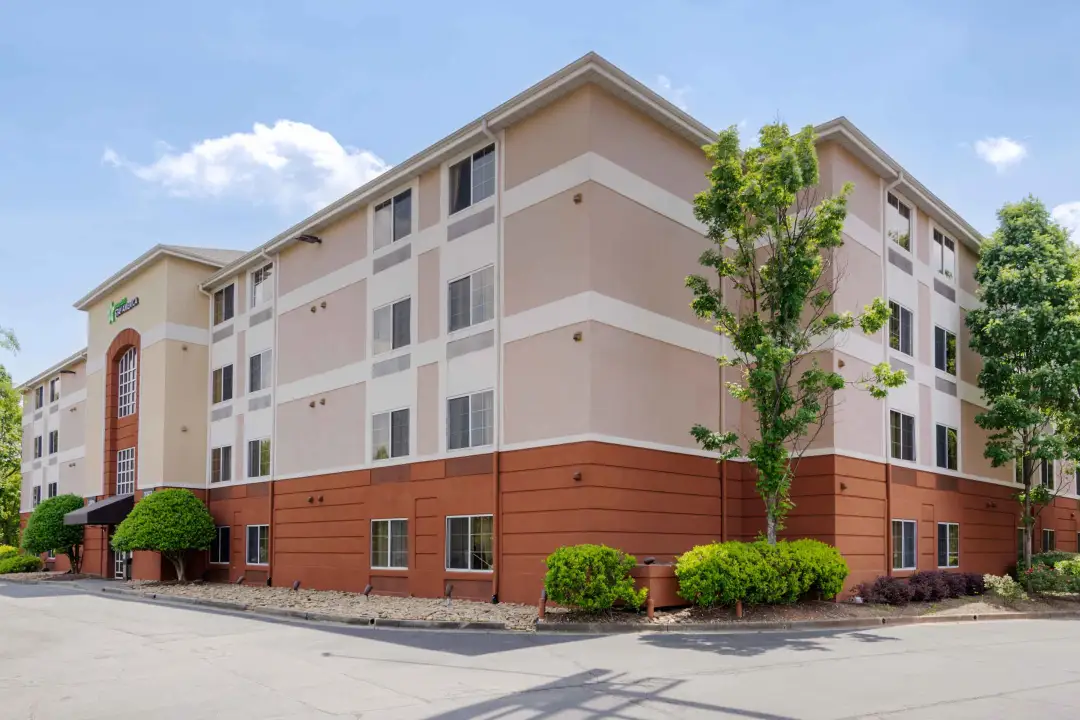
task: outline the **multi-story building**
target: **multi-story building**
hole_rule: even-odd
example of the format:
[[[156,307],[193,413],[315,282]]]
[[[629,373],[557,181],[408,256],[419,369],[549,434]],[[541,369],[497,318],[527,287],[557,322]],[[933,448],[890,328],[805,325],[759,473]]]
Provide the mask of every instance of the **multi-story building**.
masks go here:
[[[684,282],[708,242],[692,210],[692,196],[706,187],[708,128],[592,53],[248,253],[158,245],[76,303],[88,316],[88,349],[25,384],[28,436],[52,427],[33,399],[61,370],[73,369],[79,429],[61,430],[61,462],[76,462],[58,487],[97,501],[72,520],[87,523],[87,571],[155,578],[168,572],[156,555],[138,552],[130,565],[108,549],[107,532],[148,490],[186,486],[204,497],[219,526],[217,539],[196,570],[210,579],[355,590],[435,596],[452,584],[454,596],[533,602],[541,589],[545,556],[562,543],[601,542],[662,563],[696,543],[755,536],[764,524],[746,463],[722,463],[696,447],[688,429],[697,422],[732,429],[753,425],[742,406],[721,396],[721,382],[737,379],[716,366],[727,342],[693,316]],[[980,235],[843,117],[818,127],[822,190],[834,192],[853,181],[837,306],[854,309],[881,295],[894,304],[893,326],[871,338],[852,336],[821,352],[818,360],[854,378],[884,358],[908,370],[911,382],[882,402],[849,390],[800,466],[787,534],[816,537],[838,545],[854,568],[851,581],[939,566],[998,573],[1015,557],[1017,516],[1011,468],[994,469],[982,458],[983,436],[973,421],[981,402],[975,383],[979,360],[968,349],[962,314],[976,303],[973,273]],[[1045,542],[1076,548],[1076,497],[1071,490],[1040,522]],[[26,446],[24,511],[51,471]]]

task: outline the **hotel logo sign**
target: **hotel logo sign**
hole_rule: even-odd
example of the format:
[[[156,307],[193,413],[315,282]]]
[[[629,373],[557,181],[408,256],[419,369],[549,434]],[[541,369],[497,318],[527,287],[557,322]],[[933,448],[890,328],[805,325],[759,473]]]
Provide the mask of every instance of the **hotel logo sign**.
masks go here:
[[[109,312],[109,324],[115,323],[118,318],[122,315],[133,309],[139,305],[139,299],[137,296],[129,300],[125,297],[114,303],[110,303]]]

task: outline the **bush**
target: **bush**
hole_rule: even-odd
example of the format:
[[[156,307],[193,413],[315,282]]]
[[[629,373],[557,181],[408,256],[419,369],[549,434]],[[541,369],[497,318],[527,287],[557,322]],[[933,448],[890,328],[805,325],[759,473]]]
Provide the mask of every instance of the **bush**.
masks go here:
[[[83,507],[84,502],[82,497],[72,494],[63,494],[44,500],[36,507],[28,520],[23,536],[22,547],[28,554],[37,555],[52,551],[61,553],[69,557],[72,573],[79,573],[81,566],[81,557],[80,552],[84,535],[84,527],[80,525],[64,525],[64,515]]]
[[[905,605],[912,600],[913,588],[902,579],[888,576],[881,576],[871,583],[863,583],[856,587],[855,594],[862,598],[864,602],[874,604]]]
[[[811,578],[809,590],[818,592],[823,599],[830,599],[842,592],[844,582],[849,574],[849,567],[838,549],[820,541],[809,539],[803,539],[787,543],[799,559],[802,566],[807,568]]]
[[[120,551],[146,550],[159,552],[173,563],[178,581],[184,581],[185,555],[190,550],[204,550],[209,548],[216,534],[215,522],[203,502],[187,489],[163,489],[142,498],[116,529],[112,542],[113,549]]]
[[[1076,557],[1059,561],[1054,566],[1059,572],[1068,577],[1080,577],[1080,557]],[[0,557],[2,557],[3,548],[0,546]]]
[[[924,571],[914,573],[909,577],[908,582],[912,592],[912,601],[919,602],[936,602],[950,597],[950,588],[942,573],[937,571]]]
[[[19,573],[37,572],[42,570],[44,563],[38,556],[32,555],[10,555],[0,560],[0,574]]]
[[[1002,576],[995,576],[987,573],[984,577],[984,584],[988,591],[996,595],[1000,598],[1007,604],[1011,604],[1017,601],[1029,599],[1027,594],[1019,583],[1010,576],[1006,575]]]
[[[1066,576],[1053,567],[1042,563],[1038,563],[1022,573],[1019,582],[1031,592],[1043,593],[1066,592],[1068,583]]]
[[[6,559],[8,557],[13,556],[18,554],[18,548],[8,545],[4,545],[0,544],[0,560]]]
[[[1062,551],[1048,551],[1032,555],[1032,566],[1041,565],[1048,567],[1055,567],[1057,563],[1066,560],[1072,560],[1080,557],[1077,553],[1073,553]]]
[[[647,589],[636,590],[630,573],[637,563],[635,558],[620,551],[603,545],[582,544],[562,547],[548,556],[545,583],[548,598],[561,605],[576,607],[591,612],[608,610],[620,601],[633,608],[639,608],[646,599]]]
[[[973,596],[982,595],[986,592],[985,580],[983,575],[976,573],[965,573],[963,576],[965,580],[965,595]]]

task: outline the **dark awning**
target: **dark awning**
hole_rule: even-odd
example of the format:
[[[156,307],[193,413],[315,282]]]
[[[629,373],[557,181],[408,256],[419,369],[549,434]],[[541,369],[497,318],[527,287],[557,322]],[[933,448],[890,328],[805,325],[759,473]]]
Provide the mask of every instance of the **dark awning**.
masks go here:
[[[123,521],[133,508],[134,504],[134,494],[129,494],[118,495],[65,514],[64,519],[65,525],[116,525]]]

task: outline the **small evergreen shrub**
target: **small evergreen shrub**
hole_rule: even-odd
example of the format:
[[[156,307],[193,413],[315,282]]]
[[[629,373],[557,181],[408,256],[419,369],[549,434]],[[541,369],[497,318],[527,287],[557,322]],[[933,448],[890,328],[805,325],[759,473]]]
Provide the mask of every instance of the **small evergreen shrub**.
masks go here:
[[[938,571],[923,571],[912,574],[908,579],[908,583],[912,591],[912,602],[937,602],[951,597],[949,584],[944,577],[945,573]]]
[[[1022,586],[1014,579],[1010,576],[1006,575],[1002,576],[995,576],[987,573],[984,577],[985,586],[988,591],[998,596],[1001,600],[1007,604],[1011,604],[1021,600],[1026,600],[1028,597]]]
[[[0,560],[0,574],[38,572],[42,570],[44,563],[38,556],[32,555],[10,555]]]
[[[905,605],[912,601],[913,593],[913,588],[902,579],[888,576],[880,576],[872,582],[860,584],[855,590],[855,594],[862,598],[864,602],[874,604]]]
[[[112,540],[113,549],[120,551],[148,550],[158,552],[172,563],[179,581],[185,581],[185,559],[188,552],[194,550],[205,550],[210,547],[216,533],[215,523],[204,503],[189,490],[171,488],[157,491],[141,499],[127,516],[117,527]]]
[[[640,607],[646,599],[647,589],[636,590],[631,573],[636,564],[636,559],[619,550],[602,545],[582,544],[561,547],[548,556],[545,583],[548,598],[556,603],[592,612],[610,610],[618,601],[635,609]]]
[[[1080,556],[1059,561],[1054,566],[1059,572],[1068,577],[1080,577]],[[4,548],[0,547],[0,557],[2,557],[3,549]]]
[[[6,559],[8,557],[13,556],[18,554],[18,548],[8,545],[4,545],[0,544],[0,560]]]
[[[983,595],[986,591],[984,576],[977,573],[964,573],[963,576],[965,580],[965,595],[972,596]]]
[[[1041,563],[1033,564],[1030,569],[1022,572],[1018,582],[1034,593],[1045,593],[1066,592],[1068,583],[1066,576],[1054,567]]]
[[[1049,567],[1055,567],[1057,563],[1066,560],[1072,560],[1080,557],[1076,552],[1056,551],[1048,551],[1032,555],[1032,566],[1041,565]]]
[[[839,594],[850,571],[846,561],[837,548],[816,540],[802,539],[787,543],[799,559],[799,564],[808,569],[811,579],[809,590],[819,593],[822,599],[831,599]]]
[[[81,567],[81,551],[84,535],[84,527],[79,525],[66,525],[63,518],[67,513],[80,509],[84,504],[83,498],[73,494],[63,494],[42,501],[34,510],[27,522],[22,539],[22,547],[28,554],[37,555],[52,551],[66,555],[69,559],[72,572],[78,573]]]

